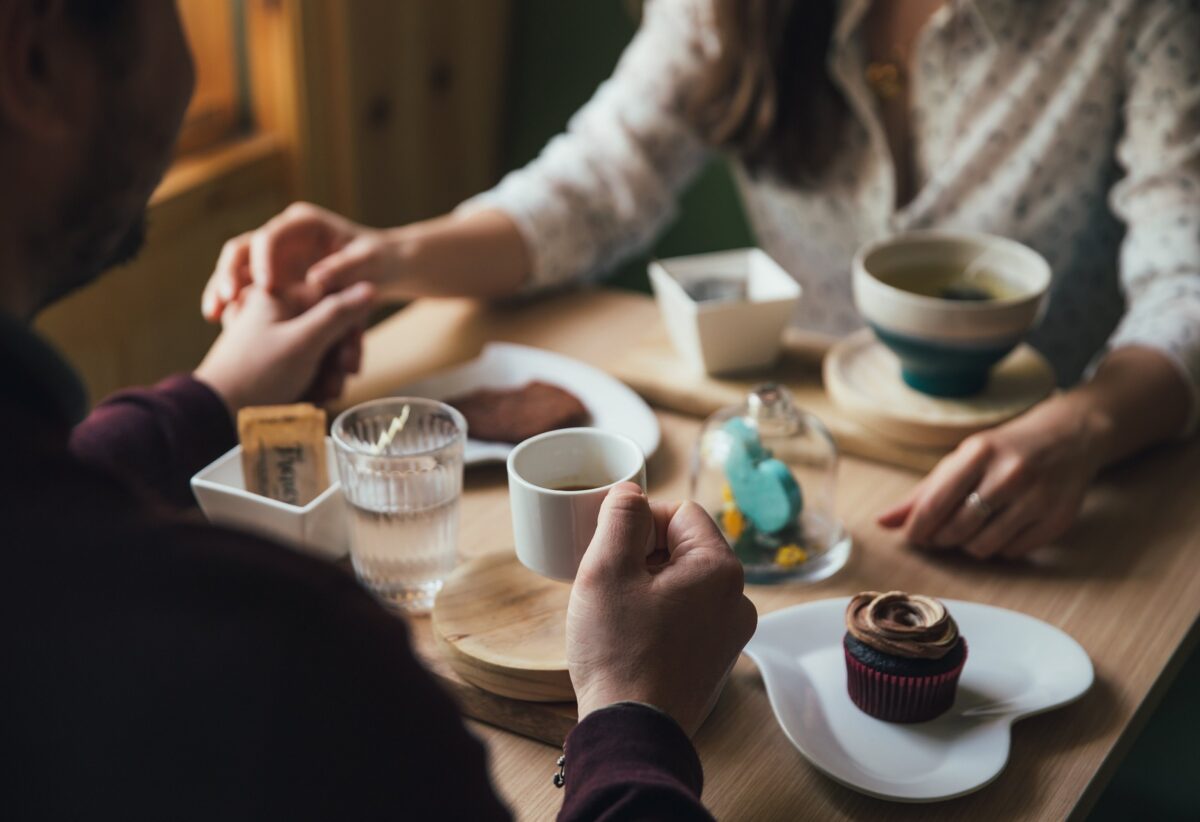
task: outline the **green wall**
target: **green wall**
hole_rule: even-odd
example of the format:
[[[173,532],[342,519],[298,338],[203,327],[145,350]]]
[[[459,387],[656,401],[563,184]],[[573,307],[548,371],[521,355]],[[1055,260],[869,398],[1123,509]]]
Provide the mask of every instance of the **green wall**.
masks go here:
[[[516,0],[508,96],[505,168],[517,168],[536,156],[549,138],[562,131],[571,115],[590,98],[598,85],[607,78],[636,27],[633,4],[612,0]],[[726,162],[719,158],[712,161],[681,200],[681,216],[663,235],[651,252],[661,257],[747,246],[753,244]],[[649,254],[621,264],[612,277],[612,283],[647,291],[646,264]]]

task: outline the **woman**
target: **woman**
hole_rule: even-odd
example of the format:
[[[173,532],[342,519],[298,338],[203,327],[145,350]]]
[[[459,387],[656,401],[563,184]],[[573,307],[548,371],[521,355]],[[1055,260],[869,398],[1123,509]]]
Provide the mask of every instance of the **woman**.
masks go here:
[[[1086,488],[1103,466],[1192,429],[1200,381],[1200,43],[1200,7],[1192,0],[1086,2],[1014,0],[823,0],[656,0],[613,75],[534,162],[446,217],[390,230],[370,230],[309,206],[295,206],[254,234],[230,241],[205,296],[205,313],[212,318],[251,279],[273,286],[305,278],[327,289],[367,279],[392,296],[452,295],[498,296],[549,285],[604,269],[649,243],[671,216],[677,195],[712,150],[726,151],[736,162],[741,193],[760,244],[807,287],[796,324],[842,335],[860,326],[850,295],[848,266],[856,247],[893,232],[936,227],[985,231],[1015,238],[1042,252],[1055,271],[1048,312],[1030,341],[1054,363],[1063,391],[1007,425],[970,438],[879,521],[921,547],[962,548],[973,556],[1019,556],[1062,535],[1076,516]]]

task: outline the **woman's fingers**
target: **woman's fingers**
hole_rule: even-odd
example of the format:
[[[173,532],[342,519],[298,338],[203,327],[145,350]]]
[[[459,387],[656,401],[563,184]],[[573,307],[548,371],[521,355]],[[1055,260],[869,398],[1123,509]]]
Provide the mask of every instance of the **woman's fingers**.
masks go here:
[[[250,244],[250,273],[254,283],[273,293],[278,293],[303,281],[311,265],[341,247],[348,238],[342,237],[338,223],[327,211],[305,203],[295,203],[269,221],[252,236]]]
[[[1035,527],[1011,540],[1004,547],[1001,552],[1004,557],[1014,559],[1022,557],[1034,550],[1050,543],[1067,533],[1078,516],[1082,499],[1082,491],[1079,496],[1061,495],[1058,503],[1041,510]]]
[[[1039,525],[1039,515],[1043,514],[1044,501],[1035,494],[1022,497],[997,514],[970,539],[962,544],[963,552],[980,559],[989,558],[1000,553],[1011,543],[1028,529]]]
[[[919,482],[901,502],[877,516],[876,523],[882,527],[892,529],[902,527],[910,516],[916,502],[924,491],[924,482]]]
[[[929,544],[930,538],[976,486],[982,477],[991,454],[991,447],[982,439],[968,439],[954,453],[943,459],[924,482],[921,496],[914,505],[909,521],[907,537],[910,542],[917,545]]]
[[[979,495],[979,504],[970,504],[970,491],[967,498],[929,539],[934,546],[947,548],[965,545],[993,519],[1021,496],[1030,483],[1030,476],[1024,469],[1022,461],[1014,457],[992,458],[978,485],[973,491]]]
[[[1048,522],[1042,522],[1029,527],[1011,539],[1005,547],[1000,551],[1000,555],[1007,559],[1018,559],[1050,542],[1055,536]]]
[[[350,286],[364,280],[370,281],[374,279],[371,269],[378,255],[378,243],[373,237],[363,236],[351,242],[338,251],[315,262],[307,272],[308,281],[314,284],[324,293],[330,293]]]

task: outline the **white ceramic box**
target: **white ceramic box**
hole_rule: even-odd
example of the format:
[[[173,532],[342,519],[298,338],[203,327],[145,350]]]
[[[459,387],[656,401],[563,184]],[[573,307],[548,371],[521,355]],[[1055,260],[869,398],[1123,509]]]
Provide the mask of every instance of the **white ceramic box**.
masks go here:
[[[348,553],[348,537],[344,503],[332,441],[326,437],[327,461],[331,484],[327,489],[305,506],[295,506],[245,491],[240,446],[234,448],[195,475],[191,481],[193,492],[207,518],[213,523],[253,532],[290,545],[310,554],[327,559],[339,559]]]
[[[715,375],[768,367],[778,358],[783,333],[802,294],[801,286],[769,256],[760,249],[753,248],[667,259],[652,263],[649,270],[651,282],[671,341],[683,359],[694,371]],[[710,279],[735,280],[745,282],[745,299],[696,302],[685,289],[697,281]]]

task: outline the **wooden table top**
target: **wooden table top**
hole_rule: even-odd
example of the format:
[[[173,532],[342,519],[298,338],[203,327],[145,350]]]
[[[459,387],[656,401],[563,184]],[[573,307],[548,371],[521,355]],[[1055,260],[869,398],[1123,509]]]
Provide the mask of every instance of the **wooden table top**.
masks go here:
[[[1081,701],[1062,709],[1015,724],[1009,765],[993,784],[969,796],[933,805],[906,805],[867,798],[822,776],[793,748],[774,719],[757,668],[743,656],[715,712],[694,739],[706,772],[705,803],[719,819],[1061,819],[1086,813],[1195,642],[1200,603],[1200,445],[1195,442],[1165,447],[1110,471],[1089,494],[1082,519],[1065,539],[1022,563],[981,564],[961,557],[921,555],[873,524],[874,515],[901,497],[919,479],[915,474],[851,458],[841,461],[837,510],[854,537],[853,555],[845,570],[813,586],[749,586],[748,593],[762,613],[802,602],[870,590],[903,589],[992,604],[1028,613],[1068,632],[1082,644],[1096,665],[1096,685]],[[384,394],[406,382],[471,357],[489,340],[520,342],[555,350],[598,366],[654,328],[658,314],[650,298],[611,291],[590,291],[497,308],[464,301],[421,301],[380,324],[367,337],[364,373],[349,386],[347,404]],[[494,782],[520,819],[553,819],[562,796],[550,783],[556,751],[543,744],[474,722],[471,727],[489,745]],[[462,513],[461,550],[463,557],[513,549],[503,466],[485,466],[467,471]],[[677,498],[685,495],[688,454],[701,421],[670,413],[658,413],[664,444],[648,465],[652,497]],[[430,634],[427,618],[412,622],[418,645]]]

